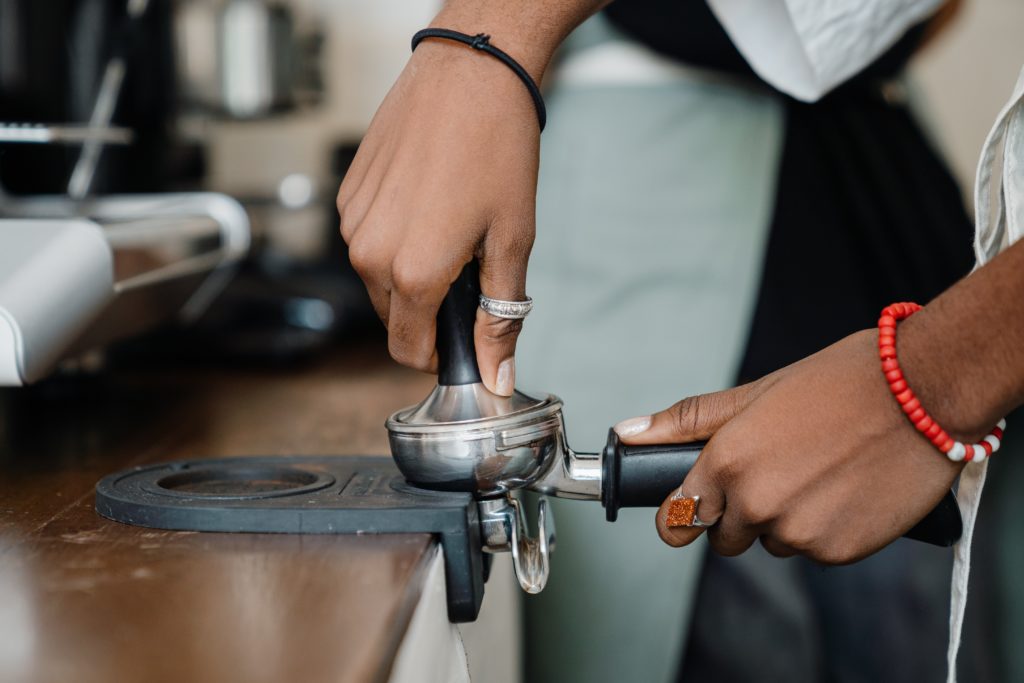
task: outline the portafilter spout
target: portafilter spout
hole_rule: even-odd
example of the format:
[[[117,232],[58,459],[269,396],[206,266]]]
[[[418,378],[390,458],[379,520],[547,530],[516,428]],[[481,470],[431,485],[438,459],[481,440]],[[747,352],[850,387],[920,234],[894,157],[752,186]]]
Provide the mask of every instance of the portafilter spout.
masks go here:
[[[422,403],[396,412],[386,422],[392,454],[398,468],[410,484],[426,489],[471,492],[478,498],[484,546],[488,551],[512,551],[514,567],[521,586],[529,593],[539,592],[546,582],[555,541],[553,516],[543,497],[539,504],[539,534],[536,539],[527,532],[520,505],[510,494],[520,488],[558,497],[602,501],[608,521],[615,521],[620,507],[657,507],[685,477],[703,449],[703,442],[652,446],[625,446],[612,430],[601,454],[575,453],[566,442],[561,400],[553,395],[532,396],[516,390],[509,398],[495,395],[483,385],[476,360],[474,328],[480,293],[477,263],[471,261],[456,280],[442,304],[437,320],[438,384]],[[962,525],[956,500],[951,493],[906,536],[946,547],[960,538]]]

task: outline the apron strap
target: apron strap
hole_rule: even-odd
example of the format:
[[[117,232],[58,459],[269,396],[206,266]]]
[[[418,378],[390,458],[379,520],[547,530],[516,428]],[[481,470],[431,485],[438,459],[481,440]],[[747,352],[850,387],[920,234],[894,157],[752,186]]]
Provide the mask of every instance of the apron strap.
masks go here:
[[[975,248],[977,269],[1024,234],[1024,124],[1024,70],[1022,70],[1012,97],[1000,114],[985,142],[977,171],[975,194],[976,227]],[[967,598],[972,538],[988,465],[987,459],[980,463],[967,465],[960,478],[958,494],[964,528],[962,537],[955,547],[950,610],[950,637],[947,655],[948,669],[947,682],[956,682],[956,665]],[[993,185],[993,178],[998,178],[998,186]]]

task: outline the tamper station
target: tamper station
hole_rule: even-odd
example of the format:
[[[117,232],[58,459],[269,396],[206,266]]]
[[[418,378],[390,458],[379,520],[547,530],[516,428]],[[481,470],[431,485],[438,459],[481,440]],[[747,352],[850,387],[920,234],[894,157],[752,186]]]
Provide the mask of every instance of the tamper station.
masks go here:
[[[544,589],[555,541],[554,522],[545,497],[539,501],[537,536],[531,535],[515,491],[528,490],[558,497],[602,501],[608,521],[615,521],[619,507],[657,507],[683,479],[700,454],[701,443],[638,447],[621,445],[613,431],[601,454],[576,453],[567,446],[560,399],[550,395],[535,397],[516,391],[510,398],[492,395],[481,383],[472,339],[479,293],[475,262],[460,275],[445,299],[438,317],[439,385],[422,403],[395,413],[387,421],[393,460],[371,456],[255,456],[168,462],[141,466],[107,476],[97,484],[95,507],[101,515],[125,523],[157,528],[190,531],[320,534],[425,533],[435,535],[444,554],[449,617],[454,623],[477,619],[489,566],[488,553],[511,551],[515,572],[522,587],[532,594]],[[955,498],[950,494],[906,536],[938,545],[951,545],[961,535],[961,522]]]
[[[700,454],[703,442],[654,446],[625,446],[612,430],[602,454],[576,453],[567,445],[560,398],[552,395],[532,396],[516,391],[508,398],[492,394],[482,383],[476,361],[473,332],[480,291],[476,263],[470,263],[454,283],[438,315],[439,384],[422,403],[393,414],[386,422],[394,462],[410,484],[427,489],[470,492],[478,498],[485,551],[512,550],[515,572],[523,589],[533,594],[542,590],[547,580],[555,538],[553,516],[545,498],[539,500],[537,538],[528,535],[520,504],[511,494],[519,489],[570,499],[601,500],[608,521],[615,521],[619,507],[657,507],[682,481]],[[962,528],[957,502],[951,493],[906,536],[946,547],[959,539]]]

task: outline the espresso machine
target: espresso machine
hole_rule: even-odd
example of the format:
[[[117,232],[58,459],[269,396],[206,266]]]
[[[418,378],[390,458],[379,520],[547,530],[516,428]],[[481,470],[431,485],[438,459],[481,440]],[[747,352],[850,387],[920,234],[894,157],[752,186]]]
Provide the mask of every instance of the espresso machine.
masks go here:
[[[204,190],[206,151],[202,137],[188,134],[188,122],[267,119],[317,103],[322,90],[318,79],[319,35],[298,30],[288,5],[254,0],[71,0],[47,4],[26,0],[0,0],[0,387],[32,384],[59,371],[100,364],[108,346],[155,330],[188,327],[206,313],[252,255],[256,240],[250,210],[233,196]]]

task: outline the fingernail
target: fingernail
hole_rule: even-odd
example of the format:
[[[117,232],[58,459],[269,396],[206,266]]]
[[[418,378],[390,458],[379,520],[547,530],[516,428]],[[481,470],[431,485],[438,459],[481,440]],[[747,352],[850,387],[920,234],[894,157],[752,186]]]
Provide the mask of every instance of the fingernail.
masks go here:
[[[614,431],[622,438],[627,438],[642,433],[650,428],[652,420],[651,416],[643,416],[641,417],[636,417],[624,420],[614,426]]]
[[[499,364],[497,374],[495,386],[495,390],[498,395],[509,396],[514,392],[515,376],[515,363],[514,358],[507,358]]]

